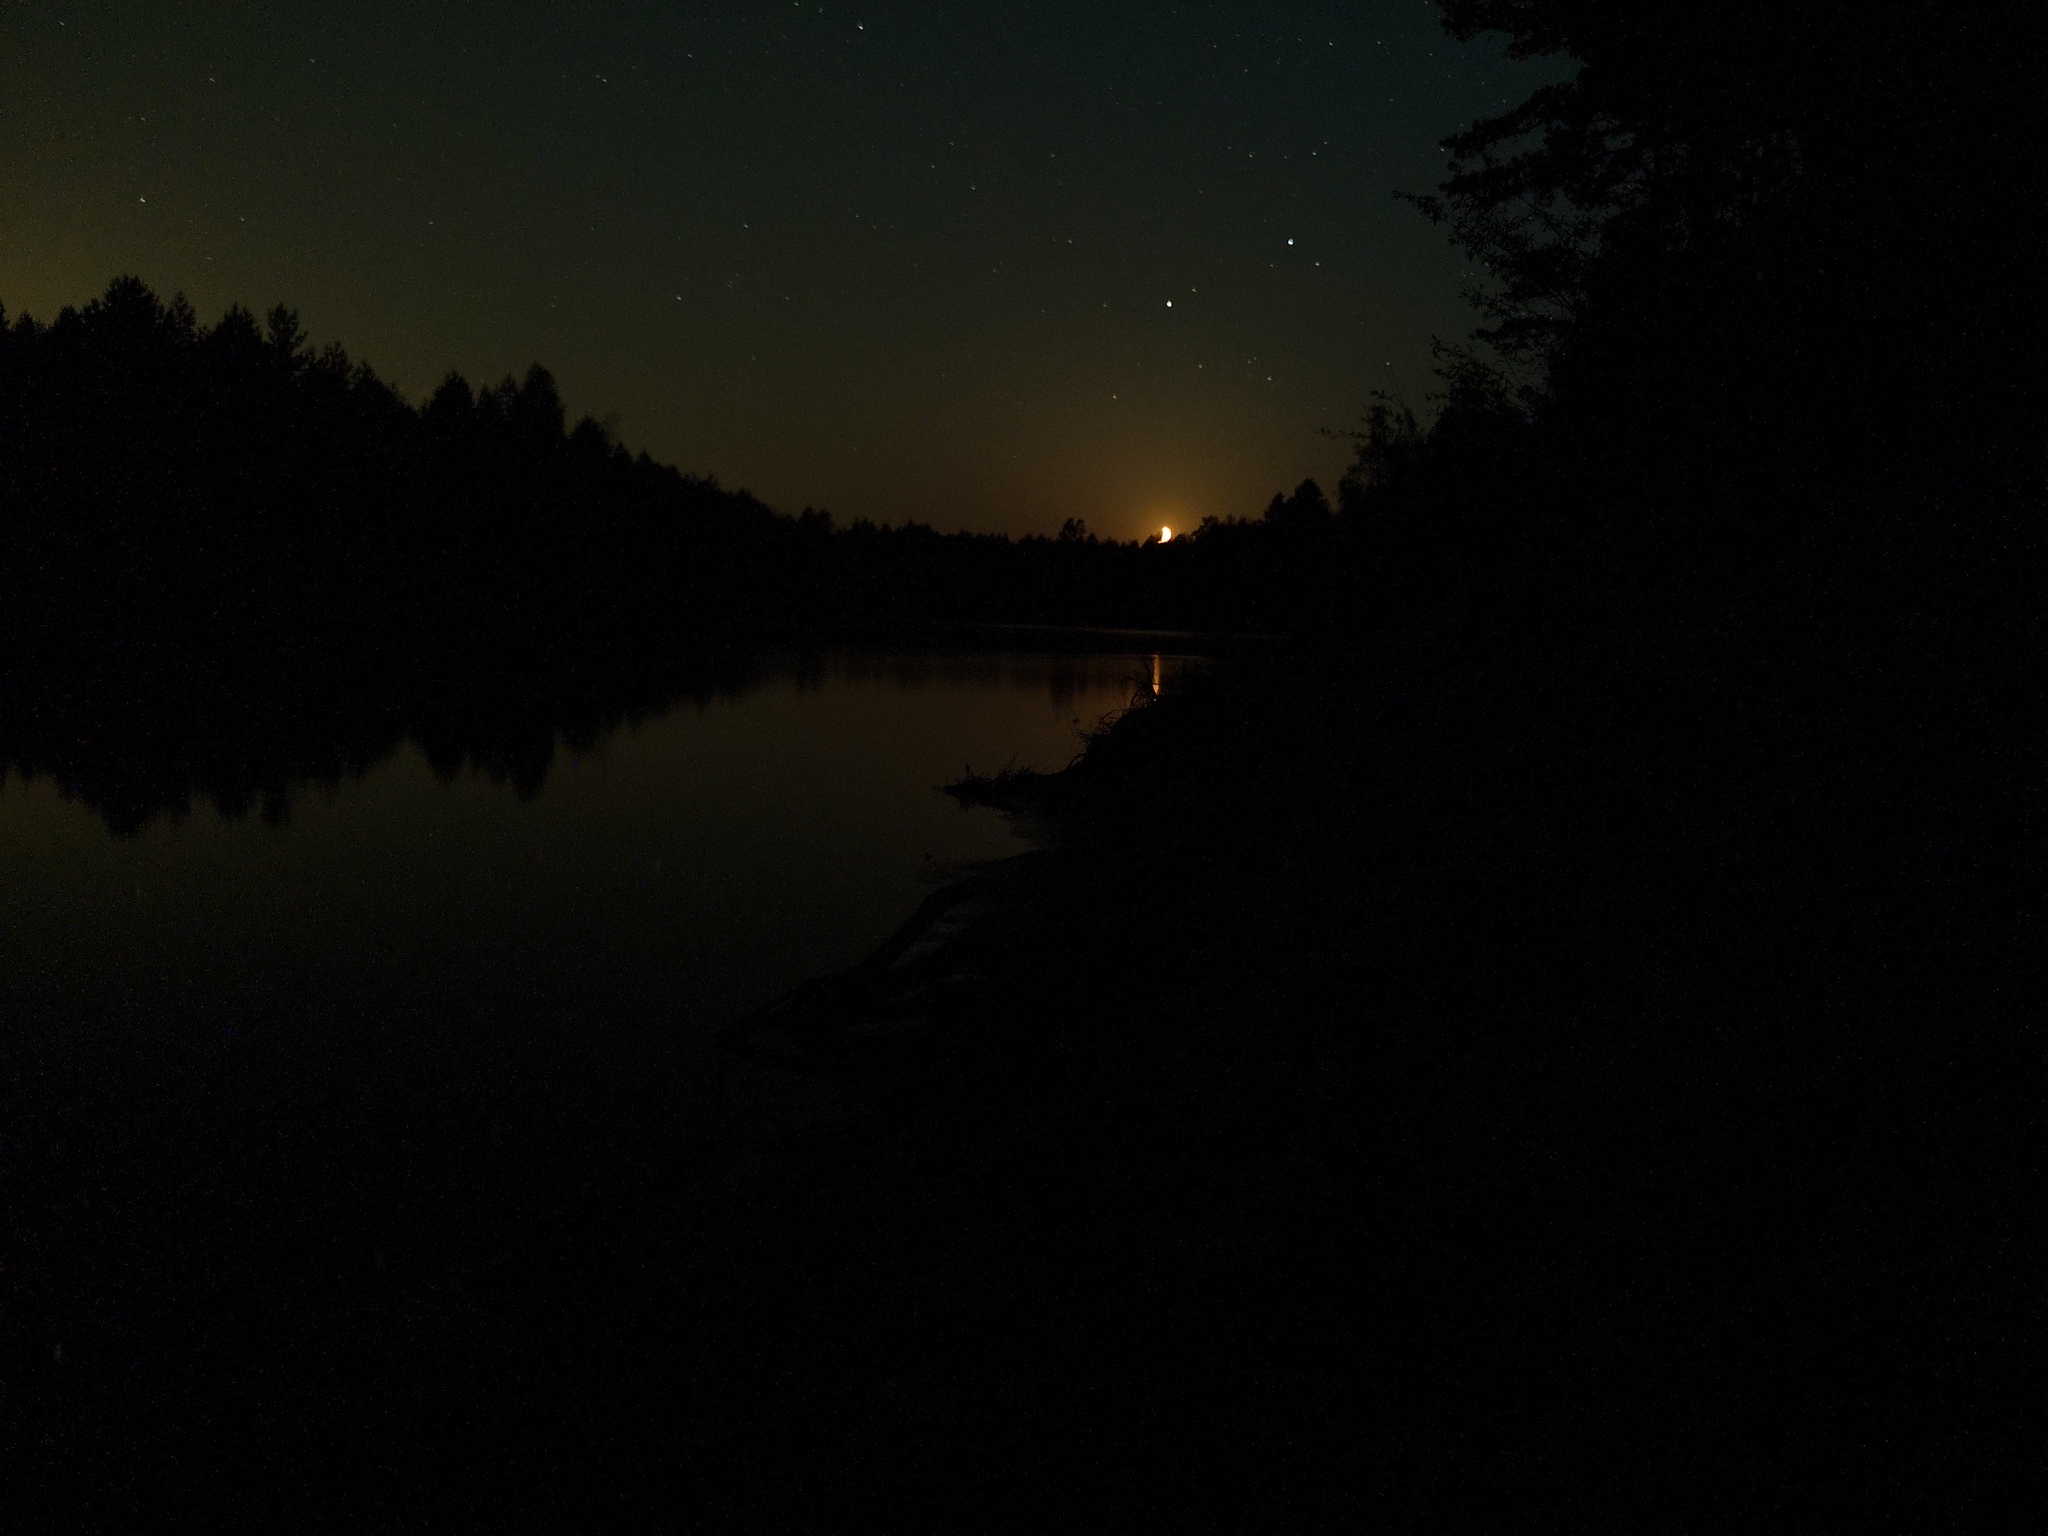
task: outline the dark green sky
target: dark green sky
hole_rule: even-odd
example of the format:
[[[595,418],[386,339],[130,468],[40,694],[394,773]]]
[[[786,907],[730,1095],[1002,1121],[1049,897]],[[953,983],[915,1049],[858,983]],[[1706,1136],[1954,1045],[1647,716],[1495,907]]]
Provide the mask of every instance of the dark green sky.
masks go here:
[[[339,339],[416,397],[451,366],[490,379],[540,358],[556,371],[573,411],[617,416],[626,442],[788,506],[969,528],[1050,529],[1072,514],[1117,535],[1211,513],[1256,512],[1274,488],[1337,471],[1346,456],[1315,429],[1354,421],[1370,389],[1391,381],[1417,401],[1430,387],[1428,337],[1468,330],[1457,258],[1391,191],[1435,183],[1443,134],[1524,94],[1540,73],[1449,42],[1425,2],[1149,5],[1110,0],[664,4],[31,4],[0,4],[0,301],[46,316],[130,270],[213,316],[231,300],[296,303],[316,339]]]

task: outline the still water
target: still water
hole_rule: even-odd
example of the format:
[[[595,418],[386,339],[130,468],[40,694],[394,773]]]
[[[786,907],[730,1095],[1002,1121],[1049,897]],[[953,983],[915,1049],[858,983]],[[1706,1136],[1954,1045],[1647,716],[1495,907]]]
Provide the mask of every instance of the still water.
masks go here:
[[[451,772],[409,742],[362,771],[293,788],[281,822],[196,801],[123,834],[45,777],[8,776],[0,803],[0,1090],[56,1110],[132,1090],[154,1102],[233,1067],[290,1101],[317,1079],[342,1098],[407,1100],[504,1092],[527,1101],[655,1073],[671,1106],[687,1114],[718,1026],[805,978],[851,963],[891,930],[948,871],[1022,846],[997,814],[960,809],[937,788],[965,768],[1060,767],[1077,751],[1079,734],[1145,690],[1172,684],[1185,662],[1152,654],[915,653],[851,650],[766,661],[722,696],[676,703],[574,749],[558,738],[536,788],[470,766]]]

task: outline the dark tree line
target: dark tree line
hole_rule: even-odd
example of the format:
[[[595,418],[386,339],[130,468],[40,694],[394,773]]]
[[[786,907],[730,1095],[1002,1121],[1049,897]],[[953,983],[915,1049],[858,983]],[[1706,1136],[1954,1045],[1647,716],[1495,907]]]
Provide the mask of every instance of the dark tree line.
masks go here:
[[[1579,822],[1527,870],[1533,888],[1578,858],[1612,881],[1637,880],[1649,848],[1669,859],[1672,903],[1765,902],[1758,890],[1813,889],[1872,924],[1922,922],[1896,953],[2010,922],[2009,901],[2036,898],[2041,846],[2025,804],[2040,696],[2043,489],[2041,239],[2029,214],[2042,110],[2018,19],[2007,7],[1539,0],[1442,0],[1454,35],[1505,34],[1515,55],[1565,55],[1577,72],[1449,139],[1449,176],[1421,205],[1480,265],[1479,328],[1468,344],[1446,346],[1439,408],[1427,430],[1395,400],[1374,406],[1344,488],[1351,611],[1413,693],[1468,701],[1437,744],[1463,739],[1470,796],[1532,823],[1602,786]],[[1544,743],[1498,757],[1507,722],[1533,711]]]
[[[165,305],[140,280],[120,278],[96,301],[44,325],[25,315],[0,331],[0,468],[6,495],[0,554],[15,628],[37,626],[60,648],[102,626],[153,629],[158,643],[282,631],[372,634],[397,623],[410,643],[422,627],[455,631],[515,614],[544,624],[592,581],[634,569],[685,573],[713,551],[762,541],[775,520],[758,502],[625,455],[589,420],[568,432],[556,386],[543,368],[478,394],[454,377],[419,411],[339,347],[309,348],[295,313],[279,305],[262,325],[238,306],[206,328],[180,297]],[[635,568],[620,558],[629,546],[643,557]]]
[[[1097,539],[1075,524],[1059,539],[939,533],[924,525],[837,527],[828,513],[778,514],[748,494],[629,453],[590,416],[570,425],[555,382],[542,366],[481,390],[452,374],[418,410],[338,345],[312,349],[294,312],[279,305],[260,323],[239,305],[205,327],[181,297],[165,303],[139,280],[122,277],[95,301],[46,323],[0,315],[0,566],[13,632],[64,650],[89,634],[148,630],[151,648],[287,631],[300,643],[330,631],[353,642],[521,644],[521,634],[708,632],[975,621],[1141,625],[1256,622],[1259,583],[1195,579],[1193,543],[1162,560],[1144,546]]]
[[[1333,995],[1367,998],[1357,1089],[1392,1080],[1420,1171],[1406,1180],[1451,1289],[1400,1314],[1403,1336],[1487,1340],[1454,1370],[1390,1331],[1357,1371],[1415,1370],[1416,1446],[1474,1506],[1562,1526],[1737,1525],[1803,1508],[1923,1522],[2030,1483],[2034,1461],[2007,1427],[2007,1357],[2032,1330],[2021,1235],[2043,1188],[2040,1057],[2029,1002],[2044,853],[2037,811],[2043,648],[2040,238],[2034,214],[2042,108],[2025,16],[2008,6],[1612,0],[1442,0],[1454,34],[1504,33],[1518,55],[1566,55],[1577,73],[1450,140],[1451,174],[1423,204],[1484,271],[1479,336],[1447,351],[1442,407],[1426,432],[1384,401],[1360,441],[1362,611],[1376,628],[1370,698],[1352,714],[1349,802],[1368,805],[1321,879],[1268,876],[1299,899],[1303,926],[1349,902],[1319,947],[1366,956],[1367,988],[1331,967]],[[1275,795],[1345,741],[1317,707],[1269,761]],[[1376,1166],[1359,1172],[1359,1207],[1383,1213]]]

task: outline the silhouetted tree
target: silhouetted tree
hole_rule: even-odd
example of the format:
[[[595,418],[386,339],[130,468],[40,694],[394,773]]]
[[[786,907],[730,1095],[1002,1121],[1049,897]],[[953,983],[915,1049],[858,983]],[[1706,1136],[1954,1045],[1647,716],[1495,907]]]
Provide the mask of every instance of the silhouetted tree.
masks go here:
[[[1334,517],[1327,496],[1314,479],[1304,479],[1289,496],[1274,496],[1265,513],[1267,523],[1285,531],[1304,533],[1327,529]]]
[[[1457,37],[1505,32],[1512,56],[1564,55],[1578,62],[1577,73],[1447,140],[1452,170],[1438,195],[1418,200],[1493,277],[1478,291],[1485,353],[1464,357],[1465,383],[1492,369],[1499,393],[1537,387],[1548,417],[1575,425],[1588,448],[1651,477],[1675,473],[1752,487],[1788,473],[1855,474],[1870,464],[1927,464],[1933,444],[1902,442],[1889,423],[1901,398],[1919,401],[1926,427],[1968,453],[2017,446],[2036,370],[2020,361],[2041,333],[2029,295],[2027,216],[2010,190],[2028,180],[2025,124],[2040,122],[2039,95],[2015,48],[2010,8],[1974,2],[1951,6],[1735,3],[1615,4],[1608,0],[1443,0],[1445,23]]]

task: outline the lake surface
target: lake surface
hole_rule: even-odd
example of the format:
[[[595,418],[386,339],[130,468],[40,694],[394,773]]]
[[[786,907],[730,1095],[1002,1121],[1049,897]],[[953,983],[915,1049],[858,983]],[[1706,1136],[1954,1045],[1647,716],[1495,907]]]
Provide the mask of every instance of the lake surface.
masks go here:
[[[137,1094],[155,1119],[181,1094],[222,1114],[246,1098],[340,1122],[548,1105],[601,1118],[637,1098],[688,1118],[708,1091],[711,1035],[724,1023],[806,978],[853,962],[888,933],[948,871],[1022,846],[997,814],[962,810],[937,788],[966,768],[1060,767],[1078,750],[1079,734],[1143,690],[1172,685],[1186,662],[1164,654],[925,653],[852,649],[764,659],[725,692],[668,705],[574,748],[560,737],[516,774],[440,762],[411,740],[367,767],[321,771],[231,815],[198,794],[184,815],[158,814],[128,832],[43,777],[8,776],[0,791],[0,1081],[18,1108],[107,1120],[110,1095]]]
[[[584,1381],[579,1329],[660,1318],[686,1298],[702,1214],[753,1198],[740,1169],[807,1089],[726,1066],[719,1027],[803,980],[859,960],[952,870],[1023,846],[1005,821],[940,793],[966,767],[1063,766],[1085,728],[1193,665],[1167,655],[844,650],[690,657],[579,693],[558,677],[524,691],[302,693],[131,709],[102,690],[41,710],[0,689],[0,1374],[18,1445],[108,1447],[74,1455],[78,1485],[42,1496],[120,1502],[124,1476],[212,1505],[238,1482],[301,1486],[275,1445],[346,1459],[368,1440],[427,1465],[470,1424],[556,1423],[554,1393]],[[375,1487],[382,1461],[348,1473],[349,1488]],[[650,1243],[669,1257],[644,1275]]]

